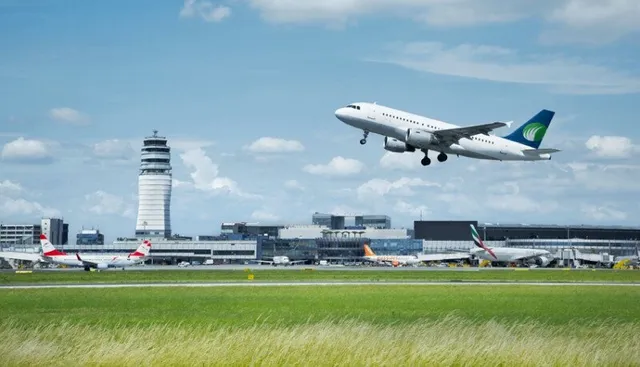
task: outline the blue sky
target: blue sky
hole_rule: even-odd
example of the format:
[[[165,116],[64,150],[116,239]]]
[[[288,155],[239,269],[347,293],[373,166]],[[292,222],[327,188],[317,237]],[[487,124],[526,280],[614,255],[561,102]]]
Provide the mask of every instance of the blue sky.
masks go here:
[[[74,233],[83,227],[99,227],[109,239],[134,234],[137,205],[137,171],[142,138],[157,129],[171,141],[173,167],[172,232],[190,235],[216,233],[222,221],[309,223],[312,212],[387,213],[396,227],[409,226],[420,217],[434,219],[474,219],[491,222],[618,224],[635,225],[640,211],[639,121],[640,111],[640,8],[635,1],[594,0],[478,1],[359,0],[291,1],[280,0],[180,1],[0,1],[0,148],[0,220],[4,222],[37,222],[41,216],[62,215]],[[354,101],[372,101],[461,125],[515,119],[514,128],[544,107],[557,112],[542,146],[563,149],[551,162],[503,163],[456,158],[424,168],[419,163],[422,154],[385,154],[380,136],[370,136],[367,146],[358,145],[362,133],[341,123],[333,114],[336,108]]]

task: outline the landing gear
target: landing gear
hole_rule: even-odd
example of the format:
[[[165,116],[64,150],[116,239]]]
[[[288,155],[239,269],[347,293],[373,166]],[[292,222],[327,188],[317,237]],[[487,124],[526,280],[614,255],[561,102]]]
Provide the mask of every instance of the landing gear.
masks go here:
[[[431,164],[431,160],[428,156],[428,150],[423,150],[424,156],[425,157],[421,160],[421,164],[424,166],[427,166]]]
[[[367,141],[367,139],[369,132],[365,130],[363,134],[364,138],[360,140],[360,144],[363,145],[365,145]]]
[[[448,156],[446,154],[442,153],[440,153],[437,157],[438,161],[441,162],[445,162],[447,160]]]

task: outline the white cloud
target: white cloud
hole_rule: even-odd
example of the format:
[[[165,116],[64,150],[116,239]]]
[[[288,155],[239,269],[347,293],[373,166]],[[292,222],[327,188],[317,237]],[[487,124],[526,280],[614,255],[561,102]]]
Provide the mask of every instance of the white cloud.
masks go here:
[[[277,23],[323,23],[335,26],[341,26],[358,17],[379,14],[409,18],[439,26],[466,26],[484,23],[502,22],[515,20],[525,15],[532,8],[520,9],[509,2],[494,0],[485,0],[481,2],[470,0],[323,0],[296,1],[284,0],[250,0],[251,6],[259,10],[266,21]]]
[[[279,0],[249,0],[251,7],[258,10],[266,21],[274,23],[292,23],[296,24],[313,23],[326,24],[333,27],[341,27],[367,16],[375,16],[398,17],[438,27],[450,27],[473,26],[482,24],[514,22],[527,18],[535,18],[548,22],[553,27],[560,27],[551,34],[575,41],[599,38],[603,40],[614,40],[622,36],[638,31],[640,27],[640,6],[636,0],[522,0],[518,1],[488,0],[479,1],[475,0],[313,0],[301,1]],[[581,34],[583,39],[576,39]]]
[[[126,201],[123,197],[105,192],[106,191],[99,190],[98,191],[85,195],[85,199],[89,206],[87,210],[98,215],[117,215],[129,218],[135,218],[135,209],[133,203],[130,201]]]
[[[335,176],[347,176],[360,173],[364,168],[364,164],[358,160],[336,156],[328,164],[324,165],[320,164],[314,165],[310,164],[305,166],[303,170],[308,173],[316,175]]]
[[[409,197],[417,194],[412,190],[419,187],[426,188],[440,188],[441,184],[423,180],[419,178],[411,178],[403,177],[395,181],[390,181],[378,178],[369,180],[358,187],[356,191],[358,198],[364,201],[387,195],[392,195]]]
[[[406,68],[422,72],[508,83],[542,85],[549,87],[552,91],[571,94],[620,94],[640,92],[640,78],[624,72],[585,62],[576,58],[569,58],[558,55],[520,55],[517,51],[496,46],[463,44],[451,48],[437,42],[412,42],[393,46],[386,56],[376,61],[394,64]]]
[[[299,152],[304,151],[304,147],[301,142],[294,140],[288,140],[279,138],[269,137],[261,137],[249,145],[245,147],[246,150],[253,153],[282,153]]]
[[[0,181],[0,219],[6,218],[7,221],[15,220],[14,216],[27,217],[34,217],[38,216],[49,217],[60,217],[62,213],[58,210],[50,207],[47,207],[37,202],[28,200],[22,196],[29,195],[20,183],[19,183],[8,180]]]
[[[628,215],[624,212],[607,206],[600,206],[583,204],[581,209],[582,213],[588,218],[593,220],[602,221],[610,221],[623,220],[627,219]]]
[[[231,8],[221,5],[215,5],[209,1],[191,0],[185,0],[184,5],[180,12],[180,17],[185,18],[192,18],[198,16],[207,22],[219,22],[230,16],[232,12]]]
[[[268,211],[264,210],[256,210],[252,212],[251,217],[252,219],[260,221],[267,221],[271,222],[278,221],[280,218],[276,215]]]
[[[130,160],[135,157],[135,152],[131,146],[130,142],[117,139],[112,139],[97,143],[93,145],[93,152],[96,157],[106,159]]]
[[[418,153],[401,153],[385,152],[381,158],[379,163],[382,168],[393,170],[399,170],[412,171],[420,168],[421,166],[420,162],[423,156]]]
[[[20,163],[51,163],[53,158],[48,146],[43,141],[27,139],[21,137],[20,138],[5,144],[2,150],[1,156],[3,160],[12,161]]]
[[[22,186],[18,183],[13,182],[9,180],[3,180],[5,181],[0,181],[0,195],[5,195],[10,196],[14,195],[19,194],[24,190]]]
[[[285,187],[289,189],[296,190],[304,190],[304,187],[296,180],[287,180],[284,184]]]
[[[638,149],[629,138],[620,136],[603,136],[593,135],[586,141],[585,146],[599,157],[608,158],[628,158]]]
[[[62,122],[74,124],[78,125],[82,125],[89,124],[90,120],[89,116],[74,109],[67,107],[61,107],[57,108],[54,108],[49,111],[49,116],[53,119]]]
[[[402,200],[398,200],[393,208],[393,210],[399,213],[406,214],[417,219],[422,216],[426,216],[432,213],[427,206],[423,205],[418,205],[412,204]]]
[[[566,41],[576,41],[588,43],[612,41],[628,34],[640,31],[640,3],[635,0],[567,0],[563,2],[559,2],[558,7],[551,11],[547,18],[550,22],[559,24],[562,28],[545,36],[548,41],[550,37],[559,37]]]
[[[199,148],[183,152],[180,156],[185,166],[193,170],[190,175],[195,189],[213,194],[227,193],[234,196],[246,198],[260,198],[256,195],[247,193],[240,189],[238,183],[231,179],[226,177],[219,177],[219,172],[218,165],[213,162],[206,154],[203,149]],[[179,181],[174,181],[174,185]]]

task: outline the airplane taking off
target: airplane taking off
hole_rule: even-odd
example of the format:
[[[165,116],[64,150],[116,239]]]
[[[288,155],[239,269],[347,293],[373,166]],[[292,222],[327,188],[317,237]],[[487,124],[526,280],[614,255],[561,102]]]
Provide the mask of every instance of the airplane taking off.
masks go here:
[[[511,122],[498,122],[462,127],[373,103],[362,102],[350,104],[335,111],[335,116],[346,124],[364,131],[364,137],[359,142],[364,145],[370,132],[384,136],[384,150],[397,153],[423,151],[424,157],[421,161],[422,166],[427,166],[432,162],[427,154],[430,149],[441,153],[436,157],[440,163],[446,161],[449,154],[478,159],[506,161],[529,161],[550,160],[552,154],[561,150],[548,148],[539,148],[555,112],[544,109],[509,135],[502,137],[488,134],[493,130],[505,126],[510,126]]]
[[[502,247],[487,247],[480,238],[480,237],[474,225],[470,223],[471,233],[474,243],[477,248],[470,251],[470,253],[481,259],[496,262],[509,263],[519,261],[527,262],[533,260],[542,267],[546,267],[555,257],[547,250],[518,248]]]
[[[416,256],[408,255],[376,255],[373,251],[369,246],[365,244],[364,247],[364,259],[369,261],[387,265],[391,265],[395,267],[402,265],[415,265],[421,262]]]

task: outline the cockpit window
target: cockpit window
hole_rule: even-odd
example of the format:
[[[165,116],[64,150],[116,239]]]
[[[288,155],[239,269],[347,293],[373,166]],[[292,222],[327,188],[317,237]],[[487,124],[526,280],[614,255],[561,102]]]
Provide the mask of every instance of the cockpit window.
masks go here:
[[[352,105],[348,105],[345,107],[350,108],[351,108],[355,109],[360,110],[360,106]]]

